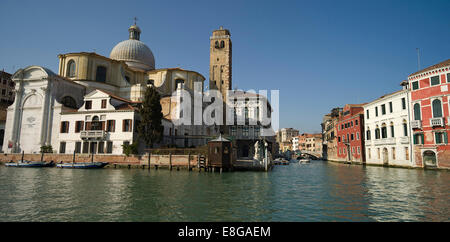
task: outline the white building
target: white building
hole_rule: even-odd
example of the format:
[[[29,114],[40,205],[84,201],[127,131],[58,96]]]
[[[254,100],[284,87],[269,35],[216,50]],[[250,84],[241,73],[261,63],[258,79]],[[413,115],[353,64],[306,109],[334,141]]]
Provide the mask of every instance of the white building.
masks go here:
[[[366,163],[384,165],[409,167],[413,166],[411,155],[410,131],[408,123],[409,117],[409,113],[408,94],[406,89],[385,95],[371,102],[364,105],[365,145],[366,149]]]

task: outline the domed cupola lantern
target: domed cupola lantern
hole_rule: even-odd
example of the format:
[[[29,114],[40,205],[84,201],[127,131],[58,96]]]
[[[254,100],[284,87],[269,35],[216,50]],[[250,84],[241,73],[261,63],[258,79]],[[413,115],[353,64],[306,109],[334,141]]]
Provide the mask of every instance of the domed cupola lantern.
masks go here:
[[[140,39],[140,35],[141,31],[139,27],[136,25],[136,21],[137,19],[135,16],[134,21],[135,19],[134,25],[130,26],[129,31],[129,39],[141,40]]]
[[[110,54],[111,59],[119,60],[123,61],[132,69],[143,71],[155,70],[155,60],[152,52],[147,45],[140,41],[140,37],[141,31],[135,21],[134,25],[130,26],[128,30],[129,32],[129,39],[121,42],[116,45],[112,50]]]

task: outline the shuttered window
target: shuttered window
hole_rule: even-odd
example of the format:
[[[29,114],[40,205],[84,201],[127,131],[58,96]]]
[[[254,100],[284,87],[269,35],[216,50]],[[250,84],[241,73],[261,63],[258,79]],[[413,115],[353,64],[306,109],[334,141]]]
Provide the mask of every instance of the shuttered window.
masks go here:
[[[433,115],[434,118],[442,117],[442,112],[441,101],[438,99],[434,99],[432,103]]]
[[[417,103],[415,104],[414,105],[414,120],[421,120],[421,110],[420,105],[421,104]]]
[[[412,89],[415,90],[419,89],[419,85],[418,81],[416,81],[412,83]]]
[[[439,85],[440,84],[440,80],[439,76],[434,76],[432,77],[431,78],[431,83],[432,87],[434,85]]]

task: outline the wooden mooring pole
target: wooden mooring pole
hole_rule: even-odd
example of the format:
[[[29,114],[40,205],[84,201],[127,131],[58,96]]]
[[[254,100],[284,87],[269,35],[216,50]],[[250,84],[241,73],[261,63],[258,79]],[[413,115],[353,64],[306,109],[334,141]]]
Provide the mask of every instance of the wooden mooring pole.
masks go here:
[[[42,151],[41,156],[41,157],[40,161],[43,162],[43,158],[44,154]]]
[[[198,154],[197,157],[197,164],[198,172],[201,172],[200,163],[200,154]]]
[[[151,154],[149,151],[148,156],[148,170],[150,170],[150,166],[151,162],[150,164],[151,160]]]
[[[191,171],[190,160],[190,151],[188,154],[188,171]]]
[[[169,170],[172,170],[172,153],[169,153]]]
[[[21,163],[22,162],[23,164],[24,156],[24,151],[22,151]]]

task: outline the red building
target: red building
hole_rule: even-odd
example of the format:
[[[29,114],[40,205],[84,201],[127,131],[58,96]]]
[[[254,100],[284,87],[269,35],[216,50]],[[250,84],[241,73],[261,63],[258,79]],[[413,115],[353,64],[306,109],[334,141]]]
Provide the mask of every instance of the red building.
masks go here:
[[[413,158],[416,166],[423,167],[427,167],[450,168],[450,146],[448,143],[448,135],[450,127],[449,96],[450,98],[450,59],[440,63],[426,68],[408,76],[408,81],[410,93],[412,139],[413,141]]]
[[[338,161],[349,161],[361,163],[365,163],[365,159],[364,132],[364,110],[362,106],[363,104],[347,104],[343,109],[342,115],[339,119],[337,126],[337,153]]]

